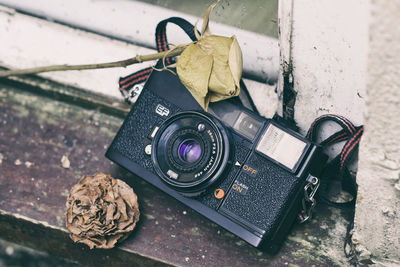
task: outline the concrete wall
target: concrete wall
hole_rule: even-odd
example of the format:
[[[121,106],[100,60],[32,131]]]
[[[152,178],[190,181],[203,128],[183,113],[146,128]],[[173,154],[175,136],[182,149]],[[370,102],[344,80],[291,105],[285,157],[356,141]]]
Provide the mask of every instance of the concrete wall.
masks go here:
[[[400,32],[398,26],[400,22],[400,2],[387,0],[372,0],[371,5],[370,38],[367,87],[367,97],[365,119],[365,134],[361,142],[359,166],[357,181],[359,185],[359,192],[356,210],[355,231],[353,238],[361,260],[370,258],[375,262],[381,262],[385,266],[400,266],[400,168]]]

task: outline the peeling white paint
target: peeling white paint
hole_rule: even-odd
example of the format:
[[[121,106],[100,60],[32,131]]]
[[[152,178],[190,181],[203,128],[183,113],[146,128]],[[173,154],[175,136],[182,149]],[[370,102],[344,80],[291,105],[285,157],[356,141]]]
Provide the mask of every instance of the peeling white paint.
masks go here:
[[[138,54],[147,54],[156,52],[154,50],[112,39],[37,18],[21,14],[12,10],[1,7],[0,12],[0,35],[2,39],[0,45],[0,65],[15,69],[56,64],[83,64],[113,61],[129,58]],[[152,66],[155,62],[144,62],[144,63],[132,65],[125,68],[101,69],[97,70],[71,71],[44,73],[39,75],[59,82],[117,98],[122,99],[118,86],[119,77],[124,76],[146,67]],[[267,84],[245,79],[246,84],[261,114],[271,118],[276,110],[277,99],[274,91],[275,87]]]
[[[283,89],[283,72],[285,63],[292,64],[293,70],[294,89],[297,93],[294,109],[294,119],[300,128],[301,132],[305,134],[314,119],[323,114],[331,113],[344,116],[351,120],[355,125],[361,125],[363,121],[363,113],[365,102],[365,96],[368,44],[368,2],[360,0],[340,0],[336,1],[324,0],[320,1],[304,0],[284,0],[279,2],[279,12],[281,55],[281,71],[279,79],[279,92],[281,96]],[[333,125],[327,127],[324,133],[332,133],[337,128]],[[329,151],[332,155],[337,154],[338,150]]]
[[[159,21],[173,16],[182,17],[186,19],[193,24],[200,24],[202,20],[202,13],[197,17],[157,6],[135,1],[127,0],[102,1],[82,0],[71,0],[67,1],[61,0],[37,0],[33,1],[29,0],[0,0],[1,4],[64,23],[117,38],[123,40],[129,41],[142,46],[155,48],[155,29]],[[272,84],[277,80],[279,64],[279,57],[278,39],[218,23],[212,22],[209,24],[213,34],[227,36],[236,35],[239,43],[244,53],[244,70],[247,74],[255,76],[264,81],[268,81]],[[190,41],[186,34],[175,25],[171,25],[168,29],[169,42],[176,44],[185,43]]]

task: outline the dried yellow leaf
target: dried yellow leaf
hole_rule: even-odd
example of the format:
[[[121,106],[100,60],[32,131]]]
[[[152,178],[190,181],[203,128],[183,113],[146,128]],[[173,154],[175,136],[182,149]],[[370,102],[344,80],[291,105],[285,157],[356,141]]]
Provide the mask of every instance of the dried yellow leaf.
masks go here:
[[[240,47],[235,36],[229,37],[211,35],[208,25],[209,19],[209,14],[216,3],[214,3],[208,9],[204,17],[201,35],[196,34],[198,41],[190,44],[182,53],[179,58],[176,66],[178,75],[181,81],[191,93],[203,109],[207,110],[209,102],[215,102],[239,95],[240,89],[239,85],[243,67],[242,54]]]
[[[191,93],[198,103],[204,108],[208,105],[208,101],[206,101],[208,90],[209,79],[211,74],[213,63],[213,57],[207,54],[196,44],[192,43],[186,48],[180,56],[177,65],[177,72],[181,81]],[[197,64],[193,64],[193,62],[197,62]]]
[[[210,35],[200,39],[197,43],[192,43],[183,51],[178,60],[177,65],[177,72],[181,81],[205,110],[207,109],[209,102],[214,102],[226,99],[238,95],[240,91],[240,87],[239,83],[242,73],[242,54],[235,36],[231,37],[218,36],[214,35]]]

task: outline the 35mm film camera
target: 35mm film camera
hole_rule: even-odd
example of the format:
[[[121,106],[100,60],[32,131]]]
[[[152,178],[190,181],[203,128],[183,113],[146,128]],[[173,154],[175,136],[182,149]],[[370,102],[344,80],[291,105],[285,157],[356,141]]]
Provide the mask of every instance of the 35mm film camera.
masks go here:
[[[310,182],[315,182],[327,159],[319,147],[276,120],[264,118],[255,114],[249,110],[228,100],[210,104],[209,112],[204,112],[177,77],[168,72],[157,72],[153,71],[142,92],[106,153],[107,157],[183,203],[256,247],[263,247],[272,252],[277,250],[286,236],[301,209],[305,186]]]

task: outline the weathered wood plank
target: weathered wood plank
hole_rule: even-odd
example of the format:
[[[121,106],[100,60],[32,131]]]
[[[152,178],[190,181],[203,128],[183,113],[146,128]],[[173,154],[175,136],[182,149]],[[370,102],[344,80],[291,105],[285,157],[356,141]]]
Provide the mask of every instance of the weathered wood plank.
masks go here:
[[[7,26],[0,29],[0,35],[12,37],[3,39],[4,49],[0,53],[6,63],[22,67],[28,59],[43,63],[48,60],[64,63],[73,61],[80,62],[83,58],[87,61],[103,61],[107,58],[119,59],[148,51],[145,47],[156,48],[154,40],[155,28],[159,21],[174,16],[185,18],[193,24],[201,21],[203,13],[207,8],[207,4],[197,13],[197,17],[171,9],[136,1],[119,0],[118,3],[105,1],[73,0],[68,1],[54,0],[50,2],[41,0],[31,1],[18,1],[0,0],[0,4],[6,6],[68,25],[139,45],[129,45],[123,42],[118,42],[99,36],[90,36],[85,32],[73,30],[73,28],[57,25],[51,25],[47,22],[25,17],[21,20],[22,16],[17,14],[13,16],[21,19],[9,18],[3,20],[0,12],[0,22]],[[278,40],[272,37],[244,30],[240,22],[231,18],[234,23],[235,27],[213,22],[211,27],[213,34],[226,36],[235,35],[244,53],[244,72],[247,76],[262,82],[275,83],[278,75],[279,53]],[[118,77],[118,72],[107,70],[100,73],[110,73],[108,76],[86,72],[91,78],[82,77],[81,82],[93,89],[95,84],[106,90],[113,88],[101,85],[103,80],[110,82],[113,76]],[[258,17],[245,4],[239,5],[240,0],[225,9],[222,3],[214,13],[213,18],[221,17],[220,13],[227,15],[234,10],[244,13],[242,18],[248,16],[255,17],[251,20],[254,24]],[[177,27],[171,27],[168,31],[168,41],[176,44],[187,43],[189,39],[185,33]],[[261,6],[258,11],[266,16],[265,4],[260,3],[253,6]],[[56,75],[68,83],[74,82],[65,78],[70,74]],[[28,58],[19,59],[28,53]],[[48,32],[40,28],[49,28]],[[263,24],[260,28],[267,28]],[[14,55],[18,56],[17,60]]]
[[[23,76],[17,76],[2,80],[3,84],[18,88],[55,99],[63,101],[71,102],[86,109],[94,109],[100,112],[119,117],[124,118],[129,111],[131,106],[122,101],[122,98],[117,98],[110,96],[106,96],[98,92],[94,92],[74,87],[48,79],[45,79],[39,76],[33,75],[25,75]],[[0,70],[6,70],[6,68],[0,66]]]
[[[183,205],[108,161],[102,156],[122,122],[121,118],[23,90],[17,89],[15,84],[4,84],[0,85],[0,151],[2,159],[0,165],[0,237],[40,249],[48,251],[52,254],[87,264],[114,266],[137,263],[141,265],[162,264],[197,266],[203,265],[236,266],[250,266],[271,264],[277,266],[292,264],[301,266],[320,265],[341,266],[347,261],[343,258],[342,249],[346,220],[340,219],[345,213],[323,207],[318,209],[317,218],[304,225],[297,225],[279,254],[275,256],[269,255],[252,247]],[[138,195],[141,207],[141,218],[136,230],[124,243],[109,251],[99,250],[90,250],[81,245],[72,243],[65,232],[64,223],[65,202],[70,188],[77,182],[82,175],[91,174],[98,171],[110,173],[115,177],[122,179],[132,186]],[[67,170],[61,166],[60,160],[63,155],[67,155],[72,166]]]

